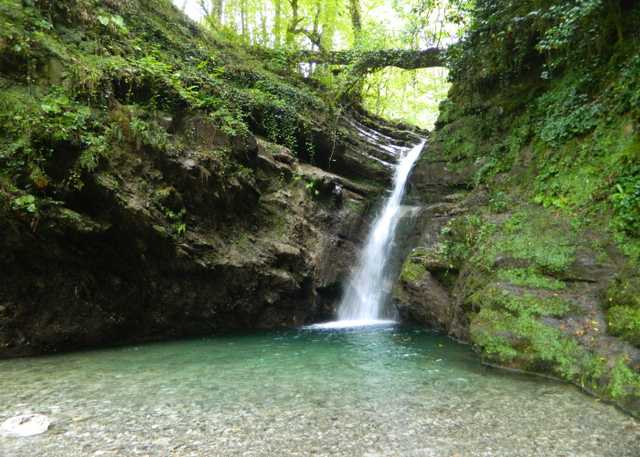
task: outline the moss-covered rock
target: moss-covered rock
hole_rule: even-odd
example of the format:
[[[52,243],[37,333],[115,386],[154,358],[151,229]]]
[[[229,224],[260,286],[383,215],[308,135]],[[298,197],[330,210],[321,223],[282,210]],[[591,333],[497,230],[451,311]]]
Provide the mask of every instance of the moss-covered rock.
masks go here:
[[[2,284],[0,288],[0,356],[70,349],[91,345],[214,333],[223,329],[296,325],[330,316],[375,201],[390,178],[394,159],[382,148],[364,140],[358,130],[371,125],[393,133],[384,141],[399,145],[415,139],[415,134],[352,109],[341,112],[326,91],[274,62],[266,61],[187,19],[169,0],[112,1],[78,0],[67,2],[10,0],[0,3],[0,239]]]
[[[619,336],[634,345],[640,348],[640,308],[634,308],[626,306],[612,306],[607,313],[607,319],[609,332],[614,335]]]
[[[407,258],[395,289],[396,304],[402,315],[445,330],[453,336],[471,341],[488,364],[550,375],[566,380],[617,404],[636,415],[639,411],[640,353],[633,345],[636,317],[613,303],[635,303],[634,273],[623,273],[625,262],[606,233],[594,231],[593,227],[573,223],[572,215],[532,204],[520,190],[502,187],[509,193],[500,196],[498,205],[494,196],[480,200],[469,197],[457,201],[456,212],[446,216],[436,231],[433,217],[424,217],[418,246]],[[449,300],[444,308],[428,298],[427,288],[441,291]],[[444,203],[454,198],[456,188],[450,188],[451,193],[443,196],[435,193],[428,197],[425,211],[435,205],[434,196]],[[432,183],[432,189],[443,188],[443,183]],[[481,188],[470,196],[485,191]],[[612,333],[622,338],[611,338]],[[420,167],[430,166],[421,162]]]
[[[400,280],[407,282],[416,282],[422,279],[422,277],[427,271],[427,270],[420,257],[409,256],[403,265],[400,275]]]

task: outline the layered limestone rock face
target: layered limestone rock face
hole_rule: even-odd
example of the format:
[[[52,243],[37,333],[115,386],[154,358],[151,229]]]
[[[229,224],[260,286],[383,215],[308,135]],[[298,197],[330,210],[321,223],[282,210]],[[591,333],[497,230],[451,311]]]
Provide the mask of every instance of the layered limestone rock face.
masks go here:
[[[188,20],[170,1],[23,2],[12,0],[0,12],[11,33],[0,44],[0,234],[0,356],[35,353],[95,345],[209,334],[230,329],[300,325],[329,317],[378,199],[389,185],[396,158],[385,145],[416,141],[409,129],[372,118],[357,108],[339,107],[330,89],[302,77],[296,70],[264,59]]]
[[[173,143],[162,151],[133,145],[118,152],[81,189],[66,196],[59,204],[42,210],[38,219],[18,218],[6,208],[0,219],[3,285],[0,289],[0,356],[26,354],[87,346],[191,335],[205,335],[228,329],[295,326],[330,317],[343,280],[353,262],[372,209],[388,183],[394,158],[366,138],[372,131],[351,117],[341,120],[342,138],[329,150],[319,134],[316,163],[325,164],[322,168],[300,160],[288,149],[251,134],[241,140],[228,138],[209,119],[195,115],[178,118],[167,115],[162,122]]]
[[[467,212],[467,196],[472,168],[455,169],[444,160],[439,159],[434,153],[434,149],[428,144],[410,179],[408,202],[419,208],[413,231],[406,243],[408,247],[399,275],[393,290],[393,301],[403,320],[420,323],[448,333],[458,339],[464,340],[468,333],[468,324],[463,312],[454,304],[452,267],[438,251],[442,241],[442,232],[452,219]]]

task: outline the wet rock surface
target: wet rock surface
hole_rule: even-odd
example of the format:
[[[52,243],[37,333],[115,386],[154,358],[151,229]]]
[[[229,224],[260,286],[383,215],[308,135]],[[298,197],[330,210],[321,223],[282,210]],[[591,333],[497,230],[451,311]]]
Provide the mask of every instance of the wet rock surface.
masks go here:
[[[33,217],[17,217],[7,208],[0,208],[0,247],[4,254],[0,264],[3,280],[0,290],[0,357],[108,344],[207,334],[229,329],[292,326],[330,317],[343,280],[352,264],[370,214],[388,182],[394,159],[384,145],[406,140],[385,137],[346,115],[341,124],[342,138],[330,145],[325,133],[317,138],[317,157],[309,163],[286,148],[257,137],[229,138],[209,119],[193,114],[168,118],[165,126],[175,144],[160,152],[134,146],[115,155],[77,191]]]
[[[457,216],[464,215],[479,201],[483,201],[483,195],[470,195],[465,190],[469,184],[469,177],[474,173],[472,168],[455,169],[444,161],[437,160],[428,144],[422,158],[417,164],[409,184],[410,192],[406,199],[421,208],[413,232],[406,242],[410,247],[405,258],[403,268],[393,289],[393,301],[401,316],[406,321],[413,321],[445,332],[456,338],[465,340],[468,336],[468,322],[460,305],[456,301],[452,284],[457,272],[455,268],[446,257],[441,254],[442,232],[449,222]]]

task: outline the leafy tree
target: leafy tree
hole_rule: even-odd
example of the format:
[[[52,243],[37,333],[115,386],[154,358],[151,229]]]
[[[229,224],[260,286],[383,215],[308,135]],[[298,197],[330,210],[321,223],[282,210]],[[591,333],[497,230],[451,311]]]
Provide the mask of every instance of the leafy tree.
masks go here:
[[[216,31],[250,46],[280,50],[286,53],[301,51],[331,52],[337,50],[352,49],[356,52],[385,49],[423,49],[435,46],[447,46],[460,36],[470,12],[470,0],[239,0],[235,2],[218,0],[198,0],[207,18],[206,22]],[[396,69],[384,69],[369,75],[352,72],[350,67],[337,67],[325,64],[309,64],[296,68],[306,76],[318,80],[341,97],[346,93],[353,99],[362,101],[366,107],[381,115],[419,123],[424,126],[431,126],[439,103],[447,89],[446,74],[442,71],[404,71]],[[288,71],[297,69],[289,66]]]

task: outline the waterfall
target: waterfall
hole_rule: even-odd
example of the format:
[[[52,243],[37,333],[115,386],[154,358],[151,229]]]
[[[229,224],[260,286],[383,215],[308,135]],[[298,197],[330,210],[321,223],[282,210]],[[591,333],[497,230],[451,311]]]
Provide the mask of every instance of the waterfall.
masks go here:
[[[389,293],[389,288],[387,284],[390,280],[387,269],[397,226],[400,219],[400,207],[405,190],[405,186],[410,172],[424,147],[425,141],[409,149],[404,150],[394,173],[392,193],[385,202],[383,208],[376,218],[368,235],[365,246],[360,255],[357,266],[351,276],[345,293],[338,308],[338,320],[345,325],[351,325],[364,324],[382,319],[391,319],[396,316],[389,314],[385,315],[383,308]]]

